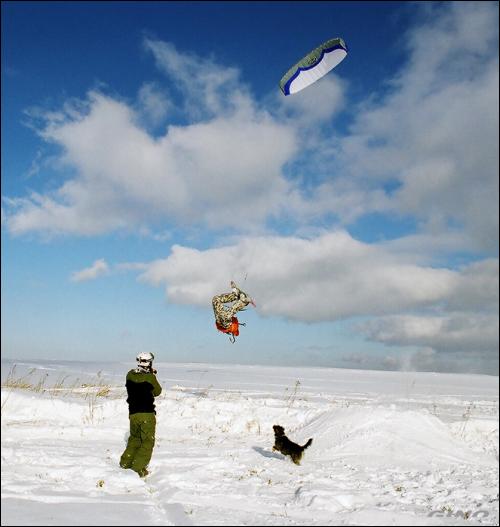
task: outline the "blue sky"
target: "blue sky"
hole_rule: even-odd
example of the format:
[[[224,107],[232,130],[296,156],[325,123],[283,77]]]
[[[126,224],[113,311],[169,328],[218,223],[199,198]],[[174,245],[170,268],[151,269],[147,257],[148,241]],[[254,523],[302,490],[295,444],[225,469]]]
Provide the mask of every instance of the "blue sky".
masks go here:
[[[2,351],[3,357],[90,360],[128,360],[140,351],[151,351],[162,361],[298,365],[498,373],[498,2],[2,2]],[[325,77],[300,93],[284,97],[278,82],[287,69],[322,41],[342,36],[350,50],[345,60]],[[226,291],[232,278],[256,298],[257,308],[240,314],[247,325],[235,345],[214,329],[211,296]]]

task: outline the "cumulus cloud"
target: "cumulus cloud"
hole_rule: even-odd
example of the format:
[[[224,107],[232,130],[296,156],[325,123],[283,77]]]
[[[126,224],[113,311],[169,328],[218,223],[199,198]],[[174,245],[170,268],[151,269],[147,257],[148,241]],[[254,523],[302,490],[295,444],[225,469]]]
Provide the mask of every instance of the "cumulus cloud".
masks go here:
[[[73,272],[71,276],[71,281],[76,282],[80,282],[84,281],[93,280],[97,278],[109,274],[109,267],[104,259],[99,259],[94,262],[91,266],[82,270]]]
[[[450,224],[461,226],[467,235],[468,249],[489,250],[498,248],[498,145],[499,139],[498,106],[498,5],[494,3],[456,2],[432,8],[426,22],[412,29],[407,36],[409,59],[405,66],[391,82],[388,96],[362,104],[349,134],[343,138],[332,162],[350,183],[345,192],[336,181],[321,189],[321,194],[346,195],[352,200],[356,190],[361,197],[357,201],[364,204],[356,210],[357,218],[370,211],[384,211],[388,213],[411,214],[419,220],[425,232],[440,233],[449,231]],[[395,190],[381,201],[380,190],[383,183],[391,183]],[[373,194],[372,207],[366,194]],[[350,212],[339,210],[343,217]]]
[[[45,122],[37,127],[42,138],[61,147],[62,158],[71,175],[55,190],[31,194],[10,200],[5,224],[13,235],[32,231],[55,234],[96,235],[119,229],[144,232],[180,224],[222,229],[229,227],[247,231],[266,227],[271,218],[293,218],[298,229],[332,216],[346,226],[371,213],[413,216],[419,227],[419,235],[445,244],[451,227],[460,250],[487,251],[498,248],[498,5],[494,3],[452,2],[420,10],[428,15],[404,37],[408,60],[380,93],[355,107],[347,104],[349,86],[334,73],[290,98],[272,96],[257,103],[236,66],[218,64],[216,58],[179,50],[171,43],[145,37],[143,46],[165,78],[170,90],[177,91],[176,105],[182,110],[187,123],[169,126],[163,135],[154,138],[139,123],[147,115],[154,124],[166,119],[174,104],[159,83],[143,83],[135,105],[92,90],[85,101],[68,101],[61,110],[37,113]],[[352,124],[348,133],[331,135],[332,118],[342,110],[352,112]],[[226,200],[229,187],[232,200]]]
[[[60,147],[59,165],[67,169],[58,187],[2,199],[2,223],[14,236],[31,232],[94,236],[122,228],[154,236],[157,231],[169,234],[177,225],[202,227],[212,233],[230,227],[241,236],[235,243],[203,250],[176,244],[166,259],[122,266],[140,272],[141,281],[165,288],[170,302],[207,306],[212,295],[227,289],[230,277],[240,282],[247,275],[249,289],[258,301],[259,314],[309,322],[332,321],[354,317],[374,317],[356,328],[368,339],[386,344],[421,348],[413,363],[438,363],[434,354],[467,352],[490,354],[498,347],[498,129],[498,3],[489,2],[422,3],[420,20],[401,40],[406,43],[407,61],[381,91],[356,106],[349,104],[349,86],[334,73],[290,99],[271,96],[257,102],[235,66],[220,65],[215,58],[178,50],[172,43],[146,38],[143,43],[169,87],[145,82],[132,103],[91,90],[84,101],[70,100],[59,111],[29,111],[41,139]],[[374,212],[394,218],[408,216],[416,226],[413,234],[375,244],[361,243],[342,229]],[[481,256],[482,260],[459,269],[449,269],[442,264],[453,253]],[[254,236],[254,232],[265,232],[271,220],[289,219],[289,236]],[[351,125],[347,133],[332,132],[335,117],[342,111],[350,112]],[[321,223],[331,231],[306,239],[298,236]],[[167,127],[154,137],[144,125],[144,119]],[[184,116],[168,126],[169,113],[176,110]],[[108,270],[96,264],[82,275]],[[41,175],[43,164],[37,157],[35,164]]]
[[[498,314],[458,313],[453,313],[441,316],[427,316],[405,315],[377,318],[366,323],[361,328],[371,340],[391,345],[406,346],[410,345],[427,347],[437,351],[450,352],[478,352],[498,350],[499,341]]]
[[[142,85],[138,94],[138,101],[139,107],[143,112],[148,120],[154,125],[157,125],[163,122],[171,108],[173,103],[165,94],[156,83],[148,82]]]
[[[498,354],[487,354],[480,352],[474,352],[470,350],[466,352],[452,352],[440,353],[431,348],[425,347],[416,350],[387,354],[381,357],[368,353],[357,353],[347,354],[341,357],[340,361],[334,361],[332,365],[334,367],[393,370],[400,371],[424,371],[454,373],[481,374],[488,374],[493,375],[498,374]]]
[[[416,346],[442,353],[453,354],[459,353],[486,354],[490,361],[498,354],[499,342],[499,260],[490,259],[473,263],[456,273],[456,279],[452,287],[444,297],[426,312],[399,314],[377,317],[358,325],[357,329],[363,333],[371,340],[393,346]]]
[[[12,233],[17,234],[33,231],[82,235],[94,235],[121,228],[138,230],[162,221],[182,222],[188,224],[203,222],[214,229],[231,226],[241,219],[247,225],[262,223],[269,212],[277,207],[281,197],[287,192],[288,184],[281,174],[281,168],[295,149],[294,132],[274,121],[266,114],[237,114],[183,127],[170,127],[165,136],[155,139],[137,125],[134,111],[124,103],[97,92],[91,92],[85,110],[76,116],[74,107],[71,117],[51,119],[41,132],[44,139],[63,146],[63,163],[76,170],[76,177],[67,181],[56,191],[45,195],[33,193],[30,197],[11,199],[11,213],[6,223]]]
[[[169,257],[151,263],[140,278],[156,286],[165,285],[168,298],[174,302],[206,305],[211,296],[227,287],[228,276],[237,280],[247,276],[249,287],[259,302],[259,312],[264,315],[276,315],[308,322],[320,320],[336,320],[354,316],[391,314],[410,309],[429,308],[446,303],[456,308],[461,302],[465,309],[477,304],[486,305],[498,305],[498,296],[495,290],[489,287],[476,288],[479,283],[491,283],[491,275],[495,276],[495,262],[473,265],[461,271],[415,265],[404,258],[376,246],[359,242],[344,231],[335,231],[310,239],[291,237],[247,237],[235,244],[203,251],[175,244]]]
[[[177,88],[183,94],[184,109],[191,118],[197,119],[227,114],[242,108],[252,111],[253,103],[240,79],[240,73],[239,68],[219,65],[214,58],[207,56],[201,56],[188,52],[180,52],[173,43],[147,38],[142,42],[145,49],[152,53],[157,66]]]
[[[291,96],[284,97],[279,91],[269,100],[269,106],[271,107],[274,114],[278,115],[281,121],[288,121],[297,127],[306,128],[307,135],[311,133],[311,128],[329,122],[340,112],[345,109],[348,89],[348,82],[337,75],[332,73],[327,76],[323,77],[320,82],[314,83],[307,88]],[[320,105],[317,101],[321,101]]]
[[[14,236],[36,231],[47,236],[63,234],[93,236],[120,229],[142,233],[177,225],[200,225],[217,230],[243,224],[246,229],[261,228],[269,216],[278,213],[285,196],[292,192],[282,168],[298,148],[295,130],[256,106],[239,77],[237,68],[218,65],[213,59],[179,51],[170,43],[145,39],[144,46],[154,57],[158,67],[167,77],[169,82],[180,89],[188,124],[168,126],[163,135],[153,136],[147,130],[147,124],[157,125],[166,119],[173,103],[158,83],[143,83],[135,105],[92,89],[85,100],[68,100],[60,110],[47,112],[35,107],[27,112],[31,125],[44,141],[60,147],[59,166],[69,174],[58,188],[43,192],[33,191],[24,197],[9,198],[6,202],[6,226]]]
[[[310,239],[291,237],[259,237],[245,238],[234,244],[202,251],[197,249],[175,245],[167,258],[135,266],[141,273],[139,279],[154,286],[164,287],[169,301],[174,303],[209,306],[212,295],[227,291],[230,278],[245,285],[257,301],[259,315],[276,316],[303,322],[334,321],[351,318],[372,317],[363,323],[352,324],[353,330],[366,336],[369,340],[393,346],[419,347],[438,352],[469,352],[493,354],[498,350],[498,260],[490,259],[474,263],[457,270],[415,264],[406,256],[383,247],[359,242],[344,231],[335,231]]]

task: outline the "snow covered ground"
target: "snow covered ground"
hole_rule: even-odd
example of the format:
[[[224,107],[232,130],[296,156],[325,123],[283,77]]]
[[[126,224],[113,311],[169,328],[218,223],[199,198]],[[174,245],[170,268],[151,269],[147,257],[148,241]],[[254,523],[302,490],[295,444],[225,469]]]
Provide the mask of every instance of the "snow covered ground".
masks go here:
[[[151,474],[144,480],[117,465],[128,435],[128,416],[123,379],[133,363],[37,363],[2,361],[2,525],[498,525],[498,454],[499,448],[498,377],[488,376],[306,368],[193,364],[155,364],[164,391],[157,401],[157,442],[150,466]],[[302,444],[310,437],[314,438],[299,467],[273,450],[273,424],[283,424],[290,439]],[[27,386],[13,388],[13,379]]]

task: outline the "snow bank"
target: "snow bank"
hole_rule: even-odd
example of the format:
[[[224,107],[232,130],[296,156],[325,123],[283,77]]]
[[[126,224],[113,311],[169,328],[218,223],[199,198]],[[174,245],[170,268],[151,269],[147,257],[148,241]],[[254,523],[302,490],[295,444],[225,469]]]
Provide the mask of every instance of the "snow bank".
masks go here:
[[[140,480],[135,473],[118,468],[118,460],[127,439],[128,417],[123,386],[126,365],[110,366],[104,376],[113,383],[103,397],[77,389],[67,393],[39,392],[2,388],[2,525],[390,525],[498,525],[498,379],[473,375],[461,394],[454,377],[382,372],[360,372],[358,376],[351,370],[292,369],[195,365],[165,365],[158,374],[165,390],[157,400],[157,440],[148,478]],[[314,438],[299,467],[277,452],[273,452],[272,424],[283,424],[290,439],[302,444],[310,437]],[[92,374],[88,364],[80,373],[74,364],[70,375]]]

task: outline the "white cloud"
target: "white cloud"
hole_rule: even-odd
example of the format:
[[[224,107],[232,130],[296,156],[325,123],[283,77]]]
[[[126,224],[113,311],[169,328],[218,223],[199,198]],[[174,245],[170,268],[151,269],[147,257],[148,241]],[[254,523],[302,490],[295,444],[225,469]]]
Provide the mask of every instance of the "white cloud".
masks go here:
[[[71,276],[71,281],[76,282],[80,282],[84,281],[93,280],[99,277],[107,275],[109,272],[109,267],[104,259],[99,259],[94,262],[91,267],[78,271],[73,272]]]
[[[498,301],[494,291],[489,287],[475,288],[477,283],[490,283],[494,271],[489,264],[471,266],[462,272],[416,265],[379,247],[358,242],[342,230],[309,239],[302,239],[294,237],[263,237],[245,238],[236,244],[204,251],[175,245],[169,258],[152,262],[140,278],[156,286],[165,285],[168,297],[172,302],[189,303],[204,306],[213,294],[223,291],[231,278],[240,281],[248,275],[248,289],[258,300],[260,313],[264,315],[281,316],[303,321],[332,320],[355,316],[392,314],[411,309],[428,308],[448,302],[455,308],[461,301],[468,308],[479,303],[491,305]]]
[[[39,149],[36,153],[35,157],[32,161],[30,166],[26,173],[26,178],[30,178],[35,176],[39,173],[41,166],[41,162],[43,159],[43,154],[41,150]]]
[[[352,201],[356,186],[363,206],[356,211],[357,218],[373,210],[414,215],[429,230],[447,232],[450,222],[464,226],[470,248],[491,250],[498,246],[498,146],[499,138],[498,107],[498,5],[494,3],[460,2],[444,4],[433,9],[426,23],[413,29],[409,35],[409,60],[404,69],[393,79],[389,95],[379,101],[362,105],[350,135],[343,139],[334,160],[338,172],[351,182],[348,195]],[[397,181],[401,186],[383,203],[378,195],[382,182]],[[331,190],[340,199],[345,193],[336,180]],[[368,198],[371,193],[374,198],[372,207]],[[350,213],[339,208],[343,217]]]
[[[348,82],[332,72],[328,76],[322,77],[321,82],[317,82],[297,93],[289,96],[283,96],[280,92],[276,92],[269,100],[268,104],[282,121],[289,121],[291,125],[300,128],[306,128],[307,135],[312,132],[311,128],[330,121],[342,110],[345,109],[348,86]]]
[[[160,88],[156,83],[149,82],[143,84],[140,89],[138,95],[138,102],[140,107],[147,118],[155,125],[160,123],[164,120],[171,108],[173,103],[171,101]]]
[[[372,320],[359,327],[370,339],[390,345],[417,346],[423,346],[428,347],[438,352],[497,352],[499,343],[498,314],[481,314],[470,312],[472,313],[456,313],[440,316],[425,316],[407,315],[384,317]]]
[[[342,230],[309,239],[290,237],[265,237],[245,238],[232,245],[202,251],[177,245],[173,247],[170,256],[135,268],[142,271],[140,280],[165,289],[169,302],[209,307],[212,295],[229,290],[229,279],[234,279],[256,299],[259,315],[286,318],[304,322],[331,321],[355,317],[375,317],[362,324],[353,325],[353,329],[364,334],[371,340],[391,345],[424,347],[438,351],[457,352],[464,351],[492,353],[498,349],[498,259],[479,261],[457,271],[412,263],[405,254],[390,251],[387,247],[359,243]]]
[[[473,263],[458,272],[453,289],[425,314],[401,314],[379,317],[360,324],[357,328],[372,340],[390,345],[421,346],[440,352],[453,353],[483,353],[492,357],[498,353],[499,341],[499,259],[489,259]]]
[[[253,104],[245,88],[240,81],[240,71],[234,67],[224,67],[216,63],[213,58],[205,56],[199,56],[193,53],[178,51],[174,44],[167,42],[146,38],[144,42],[144,47],[153,54],[158,68],[175,84],[182,93],[186,111],[192,118],[197,119],[201,117],[221,115],[230,113],[241,107],[251,108]]]
[[[61,147],[60,162],[72,175],[55,190],[7,200],[6,226],[15,236],[33,231],[48,235],[70,234],[92,236],[118,229],[126,229],[142,233],[158,227],[165,232],[165,225],[203,225],[214,229],[244,225],[249,229],[262,226],[268,215],[277,212],[290,186],[282,174],[282,168],[298,147],[294,130],[278,122],[265,112],[256,110],[252,101],[239,81],[237,69],[220,67],[213,60],[178,52],[173,45],[158,41],[145,40],[145,46],[152,51],[160,68],[180,84],[187,103],[197,100],[198,117],[205,120],[188,125],[170,126],[162,137],[152,137],[140,124],[144,114],[154,123],[159,123],[168,113],[170,102],[156,84],[144,84],[139,93],[138,112],[124,102],[95,91],[90,92],[86,101],[68,101],[59,112],[45,112],[32,108],[28,113],[33,122],[41,123],[36,129],[42,138]]]
[[[160,222],[204,223],[213,228],[232,226],[239,222],[246,225],[261,224],[269,212],[278,208],[278,204],[288,189],[288,184],[281,174],[281,169],[296,147],[293,131],[273,121],[268,115],[239,113],[184,127],[170,127],[164,136],[156,139],[137,126],[135,113],[126,104],[96,92],[90,92],[86,111],[75,114],[74,107],[71,117],[49,121],[41,133],[45,139],[63,147],[65,164],[76,170],[76,177],[68,180],[56,191],[48,195],[33,194],[29,197],[10,201],[13,211],[6,220],[11,233],[20,234],[31,231],[93,235],[120,228],[140,230]]]
[[[84,101],[69,101],[55,113],[30,110],[41,138],[62,148],[59,160],[68,170],[58,189],[3,199],[2,223],[13,235],[31,232],[92,236],[123,228],[154,237],[157,230],[170,237],[170,228],[195,225],[214,230],[233,227],[247,233],[262,232],[269,218],[292,218],[298,232],[311,232],[319,218],[332,213],[346,226],[372,212],[411,216],[419,227],[415,234],[375,245],[362,244],[341,230],[307,238],[292,236],[243,237],[236,243],[203,251],[174,244],[170,257],[150,263],[125,264],[120,268],[141,271],[141,280],[165,288],[170,302],[209,306],[211,296],[226,289],[231,278],[242,282],[257,299],[260,314],[309,322],[360,317],[377,317],[358,328],[370,339],[388,344],[424,347],[419,357],[427,362],[436,350],[451,353],[453,349],[489,350],[498,345],[498,258],[486,259],[456,271],[435,264],[449,253],[484,251],[495,256],[498,250],[498,129],[498,3],[491,2],[422,3],[428,17],[406,35],[408,62],[387,84],[384,94],[374,94],[354,109],[349,104],[349,85],[333,73],[299,94],[286,98],[269,96],[262,104],[255,101],[236,67],[223,67],[213,58],[182,52],[170,43],[146,38],[144,45],[166,77],[169,91],[160,84],[144,83],[134,104],[92,90]],[[190,124],[169,126],[163,135],[153,136],[140,124],[145,115],[156,125],[169,117],[172,110],[183,110]],[[348,134],[325,135],[340,111],[353,110],[353,122]],[[88,279],[108,271],[105,261],[73,275],[73,280]],[[182,103],[174,108],[170,88],[180,94]],[[43,165],[37,157],[34,165],[43,177]]]
[[[41,137],[62,147],[66,165],[74,175],[54,191],[26,196],[10,201],[12,207],[6,209],[6,225],[12,234],[34,232],[94,235],[121,228],[141,232],[169,228],[177,224],[205,226],[212,229],[231,227],[249,232],[262,229],[270,218],[292,218],[300,231],[329,214],[346,226],[372,212],[412,216],[419,224],[418,240],[436,248],[449,246],[450,224],[456,249],[478,251],[498,248],[498,6],[493,3],[457,2],[421,9],[429,15],[406,35],[408,61],[388,83],[388,94],[371,98],[355,109],[345,103],[349,94],[347,83],[333,73],[297,95],[264,100],[272,113],[259,106],[241,80],[238,68],[221,66],[214,58],[180,51],[171,43],[146,38],[143,44],[171,85],[178,90],[191,125],[170,126],[162,137],[152,137],[139,124],[142,116],[126,103],[93,91],[86,101],[69,101],[61,111],[46,113]],[[166,116],[171,102],[159,84],[146,83],[139,92],[138,108],[157,122]],[[355,112],[350,134],[325,136],[322,124],[331,124],[332,117],[345,108]],[[392,182],[394,191],[387,193],[383,184]],[[291,175],[282,173],[298,161]]]
[[[95,197],[89,195],[89,191],[76,182],[68,182],[53,197],[32,193],[29,198],[16,198],[9,200],[9,212],[6,218],[5,223],[10,232],[15,235],[30,232],[39,232],[46,237],[56,234],[75,234],[94,235],[99,234],[112,227],[117,228],[127,226],[117,217],[112,217],[112,211],[108,209],[105,219],[95,214],[99,212],[99,203],[103,201],[104,196],[102,194]],[[68,198],[68,203],[64,203],[64,198]]]
[[[499,260],[492,258],[473,263],[463,269],[460,274],[460,280],[452,294],[448,300],[448,306],[451,311],[462,311],[489,312],[498,313],[499,305]]]

